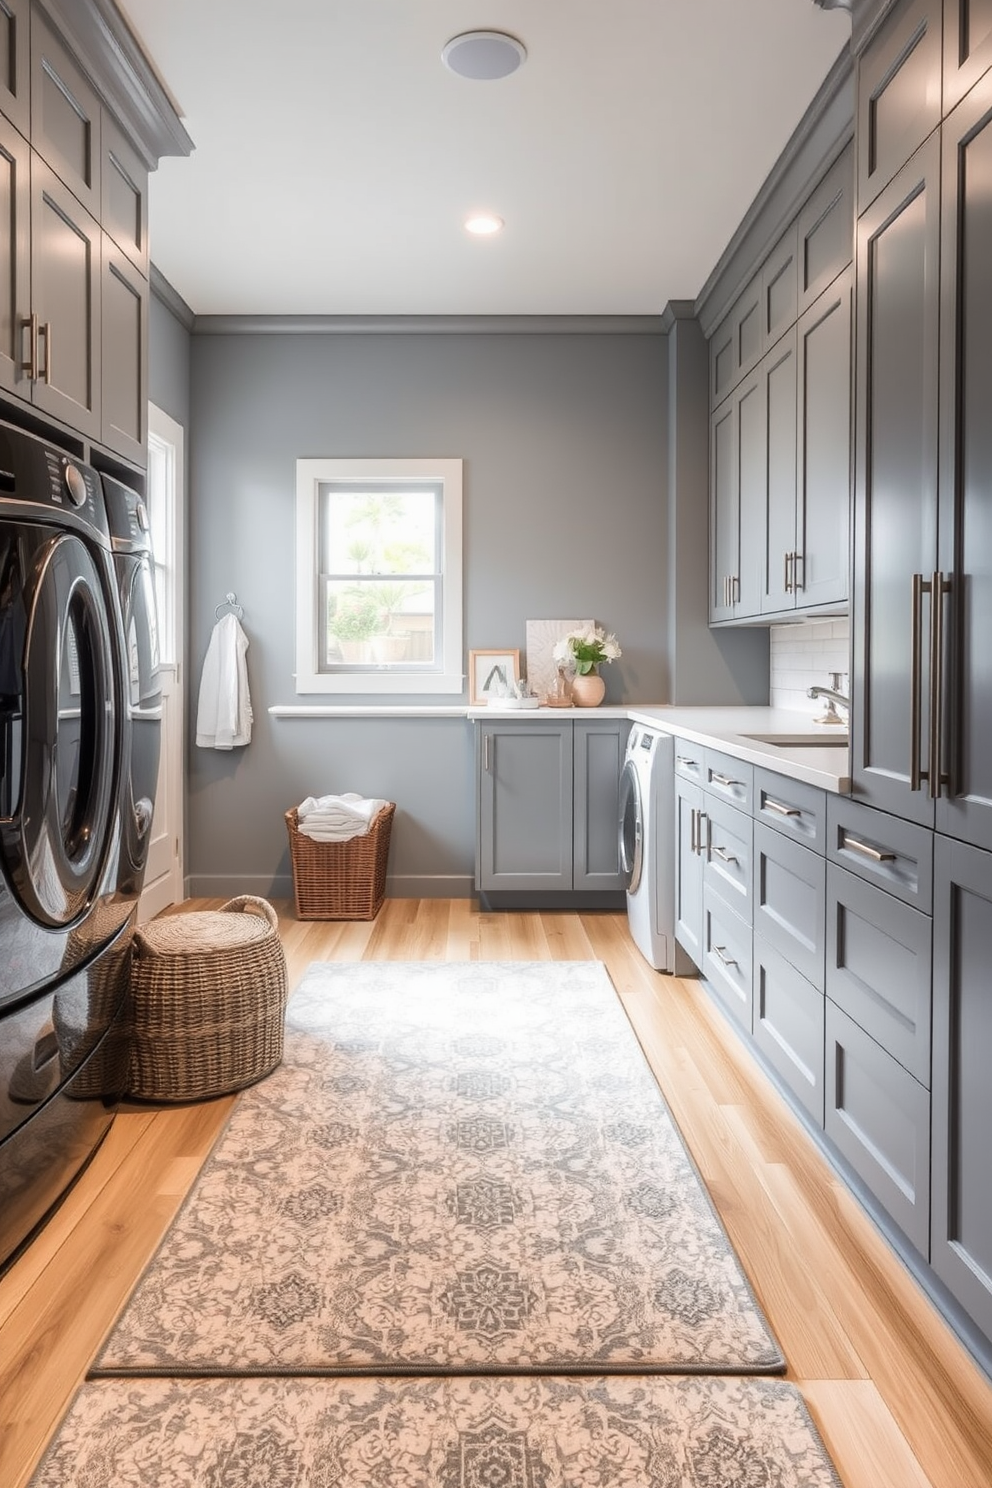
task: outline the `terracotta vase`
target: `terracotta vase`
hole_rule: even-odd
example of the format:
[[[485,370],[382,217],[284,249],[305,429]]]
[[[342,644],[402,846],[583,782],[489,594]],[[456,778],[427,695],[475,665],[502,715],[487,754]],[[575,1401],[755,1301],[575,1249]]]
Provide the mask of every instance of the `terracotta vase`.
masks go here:
[[[571,690],[572,705],[580,707],[595,707],[601,703],[605,694],[605,682],[598,672],[593,671],[586,674],[578,674],[572,679]]]

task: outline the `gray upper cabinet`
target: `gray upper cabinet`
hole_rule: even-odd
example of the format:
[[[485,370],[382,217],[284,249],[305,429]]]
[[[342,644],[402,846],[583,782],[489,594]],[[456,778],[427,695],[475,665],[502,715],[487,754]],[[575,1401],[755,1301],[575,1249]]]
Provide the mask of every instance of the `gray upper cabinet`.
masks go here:
[[[808,200],[799,215],[797,223],[797,313],[801,316],[852,260],[854,237],[854,144],[848,144]]]
[[[762,509],[766,468],[763,381],[759,368],[748,375],[711,417],[710,551],[710,620],[716,623],[759,613],[761,554],[761,527],[750,515]]]
[[[846,267],[800,317],[797,328],[797,462],[794,558],[788,576],[791,583],[791,598],[797,608],[819,608],[846,603],[850,590],[850,516],[852,483],[853,369],[852,359],[853,271]]]
[[[797,317],[798,272],[797,267],[797,226],[793,223],[765,261],[761,275],[762,346],[769,347],[793,325]]]
[[[992,362],[992,216],[988,202],[992,177],[992,73],[987,73],[944,123],[942,189],[940,410],[939,553],[929,592],[930,650],[942,664],[928,678],[931,747],[939,759],[929,793],[936,796],[936,826],[940,831],[992,850],[992,536],[992,420],[989,415]]]
[[[104,110],[101,117],[101,135],[103,155],[101,177],[102,224],[115,243],[141,274],[148,276],[148,172],[140,158],[112,117]]]
[[[31,38],[31,142],[35,149],[94,218],[99,218],[101,211],[101,104],[97,94],[77,64],[69,50],[36,6],[32,15]]]
[[[101,438],[100,335],[100,310],[102,235],[98,224],[51,171],[35,156],[32,168],[32,235],[31,268],[32,309],[31,354],[36,374],[31,385],[34,405],[94,439]]]
[[[933,1200],[931,1261],[935,1270],[981,1329],[992,1340],[992,1164],[988,1153],[992,1122],[992,999],[989,994],[989,969],[992,964],[992,855],[937,835],[935,862],[933,1054]]]
[[[147,427],[147,365],[148,285],[144,278],[105,232],[102,237],[101,350],[101,438],[103,443],[136,463],[143,463]]]
[[[992,0],[944,0],[943,93],[944,112],[949,112],[992,65]]]
[[[0,260],[6,267],[0,278],[0,386],[17,393],[24,374],[22,364],[25,356],[26,334],[24,322],[30,302],[30,148],[15,128],[0,116]]]
[[[26,137],[30,130],[30,95],[29,0],[0,0],[0,112]]]
[[[927,825],[933,822],[933,804],[919,787],[921,774],[927,768],[924,648],[913,640],[921,635],[924,578],[935,571],[937,552],[937,360],[940,238],[939,139],[935,134],[882,192],[858,223],[857,374],[858,399],[855,448],[855,589],[853,611],[853,686],[851,726],[851,762],[855,794],[869,803]]]
[[[742,514],[742,521],[757,522],[764,535],[761,551],[760,609],[763,613],[780,611],[795,606],[795,570],[797,553],[796,520],[797,421],[796,417],[797,379],[796,335],[794,326],[764,358],[759,369],[765,406],[764,430],[767,439],[759,510]]]
[[[862,213],[941,121],[942,29],[942,0],[909,0],[891,10],[859,61],[857,93],[857,183],[858,211]]]

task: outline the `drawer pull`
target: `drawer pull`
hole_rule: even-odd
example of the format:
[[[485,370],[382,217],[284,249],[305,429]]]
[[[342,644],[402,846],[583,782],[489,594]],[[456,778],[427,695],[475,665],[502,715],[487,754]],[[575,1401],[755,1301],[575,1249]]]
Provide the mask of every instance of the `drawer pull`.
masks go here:
[[[893,852],[883,851],[848,835],[844,833],[841,845],[842,849],[848,849],[869,859],[874,862],[883,863],[894,862],[897,855]]]
[[[681,766],[686,766],[698,769],[698,762],[691,757],[683,756],[676,756],[676,763]]]
[[[738,966],[738,962],[732,957],[727,954],[725,948],[721,946],[713,946],[713,951],[724,967],[734,967]]]
[[[787,806],[771,798],[766,798],[764,802],[764,808],[780,815],[787,817],[797,817],[801,815],[801,809]]]
[[[738,865],[739,859],[719,846],[712,847],[712,853],[726,863]]]
[[[711,781],[726,788],[735,787],[739,787],[743,788],[744,782],[726,776],[715,772],[711,776]]]

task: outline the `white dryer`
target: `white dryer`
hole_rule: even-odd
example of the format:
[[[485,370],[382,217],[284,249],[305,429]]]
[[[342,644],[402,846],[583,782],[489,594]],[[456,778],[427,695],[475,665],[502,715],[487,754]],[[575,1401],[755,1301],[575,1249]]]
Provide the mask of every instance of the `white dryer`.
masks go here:
[[[627,906],[631,937],[652,968],[674,974],[689,974],[695,969],[675,940],[675,833],[674,737],[636,722],[631,726],[620,784],[619,807],[619,845],[621,866],[627,878]]]

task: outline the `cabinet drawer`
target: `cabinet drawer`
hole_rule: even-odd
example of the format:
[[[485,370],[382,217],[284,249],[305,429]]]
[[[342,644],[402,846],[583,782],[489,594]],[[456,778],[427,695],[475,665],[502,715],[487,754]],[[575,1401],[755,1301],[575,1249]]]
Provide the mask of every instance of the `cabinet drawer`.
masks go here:
[[[864,879],[878,885],[926,914],[932,911],[932,881],[933,837],[926,829],[842,797],[830,796],[827,808],[827,857]]]
[[[877,1043],[828,999],[825,1005],[826,1048],[825,1133],[917,1249],[927,1257],[929,1246],[930,1093]]]
[[[755,818],[766,825],[822,855],[825,850],[826,824],[826,794],[817,788],[756,766],[753,776],[753,810]]]
[[[822,993],[824,985],[825,929],[825,861],[804,847],[783,837],[760,823],[754,825],[753,927]]]
[[[862,56],[858,68],[856,117],[858,213],[863,212],[941,120],[942,0],[909,0],[892,8]]]
[[[700,785],[705,782],[705,759],[706,751],[703,745],[691,743],[681,738],[675,738],[675,771],[676,775]]]
[[[854,235],[853,163],[854,146],[849,144],[808,199],[798,217],[798,262],[799,266],[798,311],[800,316],[852,260]]]
[[[931,970],[932,920],[899,900],[831,863],[828,867],[826,995],[889,1051],[925,1087],[930,1088],[931,1054]]]
[[[750,1033],[752,1025],[752,960],[751,929],[711,889],[704,887],[703,904],[703,955],[700,969],[713,990],[738,1023]]]
[[[752,838],[753,824],[750,818],[737,809],[707,795],[703,804],[706,819],[703,825],[703,883],[722,898],[749,926],[752,919]]]
[[[824,997],[782,956],[756,932],[753,937],[753,1036],[764,1057],[821,1128],[824,1118]]]
[[[751,811],[753,785],[753,766],[712,749],[706,749],[704,785],[707,791],[731,803],[744,811]]]

